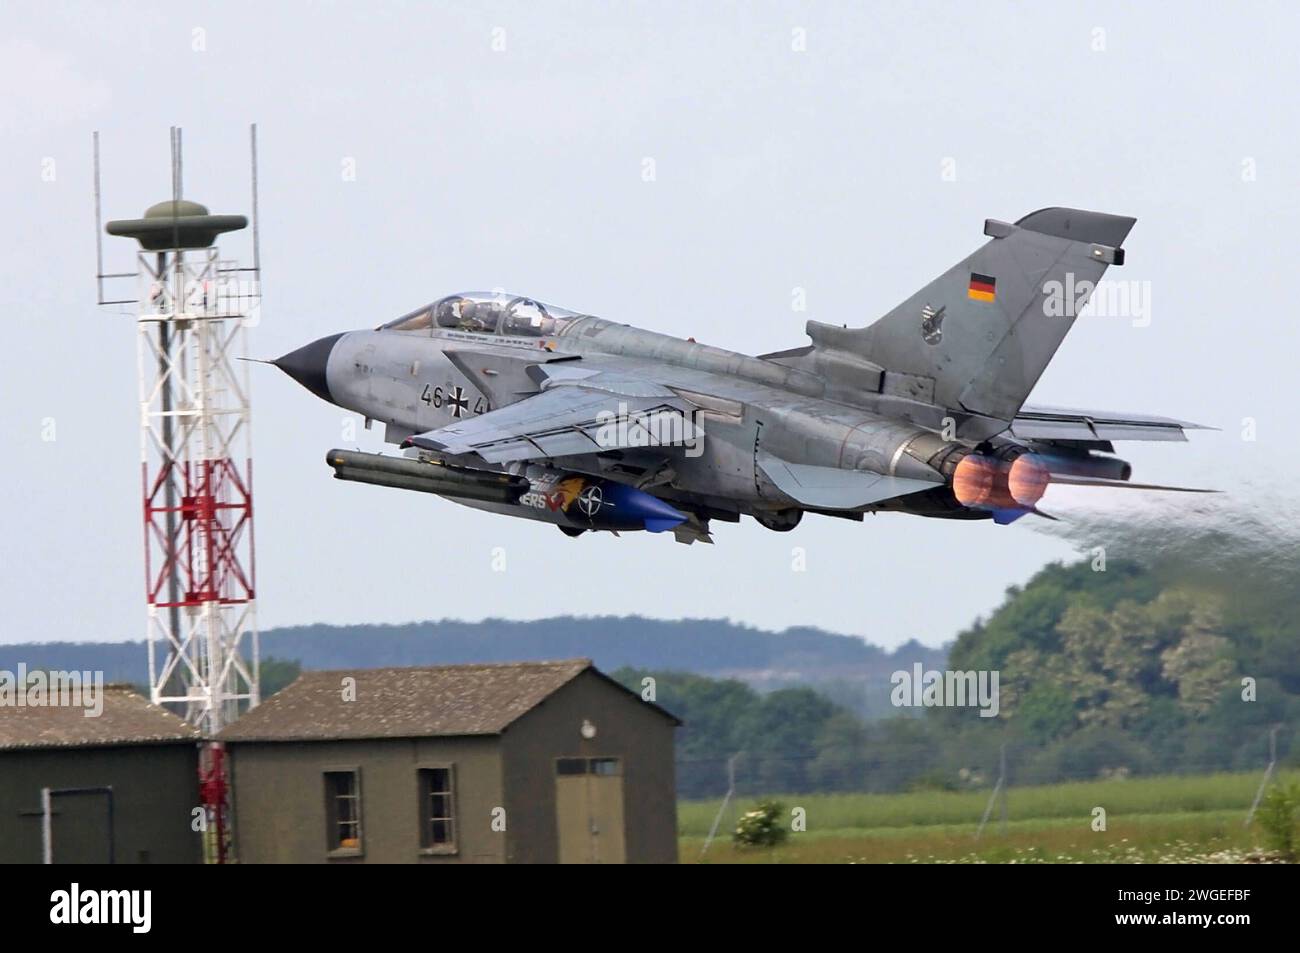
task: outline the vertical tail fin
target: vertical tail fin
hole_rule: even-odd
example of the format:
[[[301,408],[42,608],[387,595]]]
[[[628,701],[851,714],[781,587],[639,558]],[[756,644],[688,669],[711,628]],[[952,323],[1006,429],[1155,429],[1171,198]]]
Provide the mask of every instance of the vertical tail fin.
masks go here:
[[[818,351],[839,351],[883,368],[880,392],[1001,421],[1011,422],[1054,354],[1109,264],[1123,264],[1122,243],[1135,223],[1135,218],[1063,208],[1047,208],[1027,215],[1013,225],[992,220],[984,224],[988,242],[867,328],[848,329],[809,321],[807,330]]]

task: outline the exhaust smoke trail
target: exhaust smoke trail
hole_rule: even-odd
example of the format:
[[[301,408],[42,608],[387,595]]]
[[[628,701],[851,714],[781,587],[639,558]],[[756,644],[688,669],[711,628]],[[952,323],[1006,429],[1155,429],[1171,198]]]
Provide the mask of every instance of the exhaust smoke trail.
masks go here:
[[[1124,493],[1056,486],[1044,501],[1043,508],[1062,519],[1058,522],[1037,521],[1033,528],[1070,541],[1086,559],[1102,546],[1107,559],[1130,560],[1172,581],[1202,585],[1235,597],[1275,600],[1300,596],[1300,500],[1250,479],[1235,482],[1227,493],[1206,496],[1156,492]]]

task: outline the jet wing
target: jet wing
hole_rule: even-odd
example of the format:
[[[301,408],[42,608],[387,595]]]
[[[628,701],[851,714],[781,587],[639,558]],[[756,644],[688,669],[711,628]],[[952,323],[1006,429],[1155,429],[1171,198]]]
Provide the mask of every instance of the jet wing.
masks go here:
[[[567,383],[551,385],[537,394],[488,413],[410,437],[405,444],[448,455],[474,454],[492,464],[597,453],[624,448],[678,447],[693,443],[702,432],[693,421],[693,406],[665,389],[650,385],[639,388],[640,396],[627,393],[628,388]]]
[[[1185,429],[1211,429],[1199,424],[1151,415],[1123,414],[1109,411],[1070,409],[1043,406],[1036,407],[1025,405],[1012,421],[1010,429],[1012,436],[1020,439],[1042,441],[1064,441],[1089,443],[1117,441],[1186,441]]]
[[[937,487],[938,483],[890,476],[862,470],[853,470],[792,463],[760,450],[757,459],[759,467],[781,491],[804,506],[816,509],[851,510],[877,502]]]

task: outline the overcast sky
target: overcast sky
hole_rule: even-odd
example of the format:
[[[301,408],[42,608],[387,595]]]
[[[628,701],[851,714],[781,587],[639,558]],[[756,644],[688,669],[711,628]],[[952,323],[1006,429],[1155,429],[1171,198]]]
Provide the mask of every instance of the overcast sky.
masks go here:
[[[1032,395],[1035,402],[1163,413],[1222,427],[1184,444],[1133,448],[1137,479],[1233,488],[1246,474],[1294,474],[1300,459],[1286,405],[1295,393],[1298,196],[1296,13],[1289,4],[1214,6],[1108,3],[657,3],[5,4],[0,60],[0,300],[6,331],[0,375],[4,561],[0,641],[140,638],[144,635],[135,328],[130,317],[95,307],[91,130],[101,131],[105,218],[135,217],[168,194],[168,126],[184,127],[186,195],[221,213],[249,212],[247,124],[260,124],[264,311],[250,348],[272,358],[327,333],[374,325],[455,290],[505,287],[558,305],[754,354],[802,344],[805,320],[866,325],[975,248],[986,216],[1010,221],[1045,205],[1066,205],[1137,216],[1121,277],[1149,294],[1150,320],[1082,318]],[[1023,520],[1010,528],[885,514],[859,524],[811,517],[793,534],[718,523],[715,546],[678,546],[668,534],[565,538],[551,526],[489,515],[431,497],[333,481],[322,456],[342,441],[346,416],[269,367],[253,380],[260,625],[623,613],[668,617],[728,617],[771,629],[808,623],[894,645],[911,638],[937,645],[998,603],[1005,588],[1075,550]],[[1067,512],[1111,505],[1104,491],[1050,491],[1043,508]],[[107,269],[134,268],[131,243],[106,238]],[[222,248],[247,259],[247,240],[234,236]],[[791,571],[794,546],[806,549],[806,572]],[[505,548],[506,571],[492,571],[493,548]],[[806,289],[807,311],[792,308],[794,288]],[[1242,440],[1245,417],[1255,419],[1257,440]]]

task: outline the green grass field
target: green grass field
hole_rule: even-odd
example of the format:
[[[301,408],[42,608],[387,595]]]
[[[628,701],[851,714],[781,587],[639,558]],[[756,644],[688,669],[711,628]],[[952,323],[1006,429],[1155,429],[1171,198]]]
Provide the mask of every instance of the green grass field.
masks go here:
[[[1174,776],[1083,782],[1009,789],[1005,833],[996,806],[979,842],[974,835],[989,798],[989,790],[895,794],[788,795],[775,797],[789,812],[798,806],[806,812],[806,832],[791,833],[783,846],[768,850],[735,848],[730,840],[737,816],[757,801],[743,798],[727,814],[705,857],[700,852],[721,801],[683,801],[679,806],[680,858],[682,862],[836,863],[1009,862],[1135,863],[1140,862],[1230,862],[1246,860],[1263,844],[1259,830],[1242,826],[1261,777],[1259,772],[1197,776]],[[1098,806],[1106,810],[1106,831],[1093,831],[1093,812]],[[1279,780],[1298,781],[1300,772],[1284,773]]]

